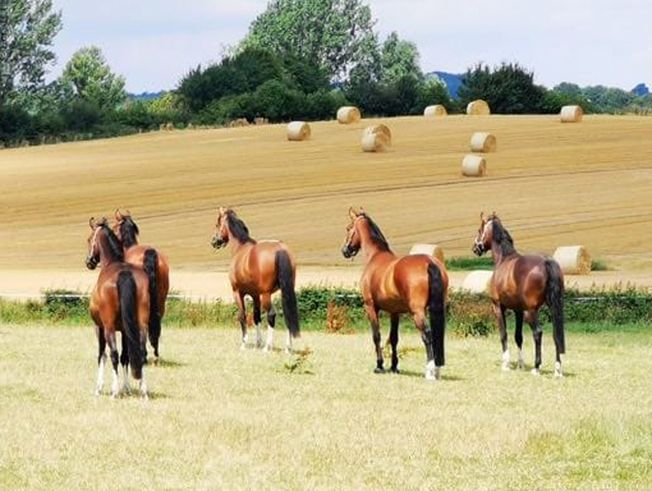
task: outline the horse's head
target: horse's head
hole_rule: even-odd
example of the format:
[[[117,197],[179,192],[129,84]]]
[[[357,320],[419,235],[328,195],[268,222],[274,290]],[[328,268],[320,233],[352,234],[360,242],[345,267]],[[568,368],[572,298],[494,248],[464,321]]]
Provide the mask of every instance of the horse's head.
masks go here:
[[[118,209],[116,209],[114,217],[114,222],[111,229],[116,236],[124,245],[127,248],[137,243],[137,237],[139,234],[139,228],[133,220],[129,210],[127,210],[123,213]]]
[[[216,232],[211,242],[211,244],[215,249],[219,249],[227,245],[229,240],[229,231],[228,226],[227,213],[231,211],[220,206],[218,213],[216,224]]]
[[[88,269],[94,270],[100,262],[100,246],[98,236],[102,230],[102,226],[106,225],[106,219],[104,218],[98,221],[93,218],[89,218],[89,225],[91,229],[91,232],[87,240],[88,246],[88,253],[85,262]]]
[[[361,210],[357,212],[351,207],[349,213],[350,222],[346,228],[346,237],[344,246],[342,248],[342,253],[345,258],[350,258],[355,256],[359,251],[361,247],[361,240],[360,233],[357,229],[361,219],[365,216],[363,211]]]
[[[476,255],[481,256],[489,250],[491,250],[493,238],[493,221],[498,219],[497,215],[494,213],[488,217],[485,217],[482,211],[480,215],[481,221],[480,226],[477,233],[472,250]]]

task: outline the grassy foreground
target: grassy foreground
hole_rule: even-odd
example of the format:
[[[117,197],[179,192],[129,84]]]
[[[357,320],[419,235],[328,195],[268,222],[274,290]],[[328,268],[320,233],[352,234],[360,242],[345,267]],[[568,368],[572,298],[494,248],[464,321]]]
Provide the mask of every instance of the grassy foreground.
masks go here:
[[[236,329],[164,329],[161,350],[165,363],[147,370],[152,397],[147,403],[133,396],[117,400],[91,396],[96,372],[94,334],[90,328],[1,325],[0,338],[0,489],[79,487],[90,489],[126,488],[205,489],[649,489],[652,485],[652,398],[649,375],[652,341],[646,329],[625,327],[593,334],[573,332],[568,335],[567,378],[555,381],[550,371],[554,351],[548,331],[544,338],[544,374],[539,378],[522,371],[500,372],[497,336],[486,338],[449,338],[444,381],[429,384],[422,378],[423,348],[413,331],[402,336],[401,375],[373,375],[373,349],[369,334],[335,335],[307,332],[300,343],[313,349],[302,364],[279,352],[267,355],[254,350],[239,352]],[[532,361],[530,336],[526,338],[526,361]]]

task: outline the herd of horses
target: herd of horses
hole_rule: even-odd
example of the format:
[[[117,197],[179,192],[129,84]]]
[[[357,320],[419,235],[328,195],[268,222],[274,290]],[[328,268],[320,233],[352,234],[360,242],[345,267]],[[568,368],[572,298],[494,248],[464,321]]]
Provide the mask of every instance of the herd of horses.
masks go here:
[[[129,371],[144,398],[148,395],[143,366],[147,363],[147,338],[154,351],[153,363],[158,361],[161,325],[169,288],[169,265],[165,255],[153,247],[138,244],[139,229],[129,212],[116,211],[114,223],[91,218],[86,265],[90,270],[100,266],[100,272],[90,300],[90,314],[95,324],[98,343],[98,366],[96,395],[103,391],[107,343],[109,347],[113,376],[111,397],[130,391]],[[379,227],[365,211],[351,208],[342,253],[345,258],[352,258],[361,251],[366,262],[359,284],[365,311],[370,323],[376,354],[376,374],[385,372],[379,320],[380,310],[390,315],[391,372],[398,373],[398,333],[400,314],[409,314],[420,333],[426,352],[425,379],[438,380],[445,362],[445,336],[448,277],[444,263],[427,254],[396,256]],[[481,222],[471,250],[479,256],[491,251],[495,269],[488,290],[499,328],[502,351],[502,370],[510,370],[510,364],[505,315],[508,309],[515,312],[515,339],[518,349],[518,366],[524,369],[522,328],[524,319],[532,328],[535,350],[533,374],[540,374],[542,332],[537,312],[545,304],[550,308],[556,352],[555,377],[562,377],[561,355],[565,352],[563,303],[564,283],[561,267],[550,257],[539,255],[521,255],[515,249],[512,238],[495,213],[488,216],[481,214]],[[280,289],[283,315],[288,330],[286,350],[291,353],[293,339],[300,336],[299,319],[295,289],[296,261],[288,247],[281,241],[257,241],[251,237],[246,225],[232,209],[219,208],[215,234],[211,243],[215,250],[229,246],[232,255],[229,276],[242,333],[241,349],[247,348],[248,338],[245,296],[253,299],[253,323],[256,329],[256,346],[266,351],[272,350],[276,318],[271,296]],[[267,328],[265,342],[261,328],[263,312],[266,316]],[[118,354],[116,332],[121,332],[122,352]],[[123,372],[122,388],[119,381],[118,366]]]

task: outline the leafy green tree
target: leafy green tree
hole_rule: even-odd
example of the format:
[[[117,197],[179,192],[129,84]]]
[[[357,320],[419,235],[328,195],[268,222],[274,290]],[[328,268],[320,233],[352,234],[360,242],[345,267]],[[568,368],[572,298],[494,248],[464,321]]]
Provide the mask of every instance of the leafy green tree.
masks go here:
[[[396,32],[392,32],[383,43],[380,50],[380,63],[381,69],[380,78],[383,83],[394,83],[406,76],[411,76],[419,79],[423,77],[419,63],[419,53],[415,44],[409,41],[401,40]]]
[[[636,98],[633,94],[618,88],[608,87],[598,85],[596,86],[590,86],[582,88],[582,94],[591,104],[595,112],[604,113],[610,113],[621,112],[627,107],[634,102]]]
[[[553,92],[554,91],[558,93],[573,97],[582,97],[582,90],[579,85],[572,83],[566,82],[562,82],[553,88]]]
[[[4,105],[17,91],[33,91],[42,85],[46,68],[56,57],[50,48],[54,38],[61,28],[61,13],[53,11],[52,0],[0,0],[0,106]]]
[[[326,70],[330,79],[344,79],[352,68],[369,56],[368,50],[375,48],[376,43],[369,40],[375,38],[373,27],[375,22],[372,18],[370,7],[359,0],[270,0],[266,10],[254,20],[243,43],[245,47],[253,46],[269,49],[284,59],[289,56],[307,60],[313,60]]]
[[[461,103],[465,105],[475,99],[483,99],[487,101],[492,111],[499,114],[516,114],[537,113],[541,111],[544,97],[546,91],[544,87],[534,84],[534,74],[526,70],[517,63],[505,63],[492,69],[481,63],[469,69],[463,77],[463,84],[458,93]]]
[[[125,81],[123,77],[112,72],[99,48],[93,46],[83,48],[74,53],[71,59],[66,65],[58,81],[66,100],[81,100],[87,105],[94,105],[101,111],[113,110],[120,104],[126,100]]]

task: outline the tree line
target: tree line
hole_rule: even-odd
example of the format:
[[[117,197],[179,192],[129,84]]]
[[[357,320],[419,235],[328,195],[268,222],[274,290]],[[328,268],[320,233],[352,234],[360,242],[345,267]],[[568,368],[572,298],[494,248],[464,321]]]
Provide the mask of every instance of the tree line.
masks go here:
[[[55,12],[51,0],[0,0],[0,144],[9,145],[120,135],[157,129],[162,126],[223,125],[233,120],[263,118],[271,122],[332,119],[338,107],[347,104],[357,105],[367,116],[391,116],[421,114],[426,105],[441,104],[453,113],[462,111],[469,101],[479,98],[486,99],[495,114],[556,113],[565,104],[579,104],[588,112],[652,112],[652,96],[636,96],[620,89],[599,86],[582,88],[565,82],[550,90],[534,83],[534,73],[516,63],[504,63],[496,67],[480,64],[469,68],[462,77],[463,84],[456,99],[452,98],[443,82],[421,71],[417,46],[393,32],[381,41],[370,8],[361,0],[271,0],[264,12],[254,19],[245,38],[217,63],[191,69],[179,82],[176,88],[151,101],[134,100],[125,92],[125,79],[111,70],[99,48],[92,46],[79,49],[66,64],[60,77],[47,85],[43,78],[54,57],[51,47],[62,26],[61,12]]]

